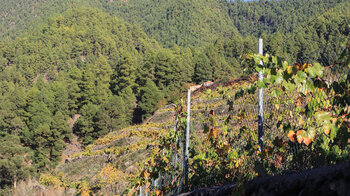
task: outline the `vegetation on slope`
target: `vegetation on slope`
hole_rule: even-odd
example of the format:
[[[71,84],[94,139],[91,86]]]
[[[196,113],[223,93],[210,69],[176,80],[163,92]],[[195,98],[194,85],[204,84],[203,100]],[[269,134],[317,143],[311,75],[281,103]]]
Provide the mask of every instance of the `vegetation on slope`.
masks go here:
[[[82,1],[78,0],[66,1],[55,0],[49,1],[0,1],[1,30],[0,49],[0,134],[2,138],[14,138],[0,141],[1,168],[0,175],[3,176],[0,189],[8,189],[29,175],[52,170],[59,162],[66,143],[70,141],[73,133],[80,137],[80,141],[86,145],[93,143],[95,139],[112,132],[118,133],[120,129],[151,116],[158,108],[169,102],[176,102],[191,83],[202,83],[208,80],[218,80],[227,81],[233,77],[251,74],[254,70],[249,68],[245,55],[256,51],[257,40],[253,35],[261,35],[265,41],[264,53],[281,55],[283,60],[309,62],[316,60],[328,66],[335,57],[333,53],[339,53],[337,41],[349,35],[350,7],[347,1],[293,1],[245,2],[237,1],[233,4],[222,1],[141,1],[135,0],[125,1]],[[304,4],[311,12],[298,11],[292,19],[282,19],[271,11],[283,9],[288,3],[294,8]],[[75,114],[81,115],[72,130],[66,122]],[[87,188],[87,181],[72,185]],[[245,37],[240,36],[233,24],[236,24]],[[247,18],[259,23],[242,23]],[[269,10],[270,16],[263,19],[266,12],[262,10]],[[135,148],[146,145],[140,141]],[[103,9],[80,8],[93,6]],[[124,22],[121,18],[125,19],[134,25]],[[314,55],[303,58],[314,51]],[[281,15],[289,15],[287,10]],[[112,169],[110,164],[105,171]],[[281,21],[281,26],[277,25],[277,21]],[[254,8],[254,15],[249,8]],[[287,28],[289,24],[294,30]],[[115,171],[117,177],[120,171]],[[318,13],[323,15],[314,17]],[[299,22],[306,19],[305,23]]]
[[[270,1],[243,1],[239,0],[229,3],[228,4],[230,17],[241,34],[246,36],[251,35],[258,37],[263,33],[270,34],[278,32],[284,34],[296,31],[304,24],[330,10],[334,7],[345,2],[344,0],[310,0],[306,1],[302,0],[286,0],[280,1],[276,0]]]
[[[47,18],[60,14],[72,8],[82,7],[86,7],[97,8],[101,7],[100,2],[96,0],[82,1],[84,0],[35,0],[31,1],[19,0],[1,0],[0,3],[1,7],[0,8],[0,39],[8,36],[12,38],[29,31],[34,30],[37,25],[44,23]]]
[[[133,24],[139,25],[146,33],[157,40],[165,46],[170,47],[176,44],[180,46],[201,46],[212,42],[219,38],[228,38],[234,36],[239,36],[239,34],[228,14],[228,8],[224,2],[225,1],[206,0],[190,1],[186,0],[172,1],[162,0],[158,1],[152,0],[133,0],[131,1],[115,1],[111,3],[104,3],[104,6],[111,14],[115,14]]]
[[[115,18],[96,10],[90,9],[76,9],[50,19],[49,22],[28,35],[1,43],[1,98],[1,119],[0,124],[2,137],[8,138],[8,135],[15,135],[20,138],[21,144],[29,147],[34,155],[31,167],[36,171],[44,171],[53,168],[59,161],[65,146],[64,142],[70,140],[72,131],[68,125],[67,121],[74,113],[81,113],[82,117],[78,121],[74,131],[85,144],[91,143],[97,137],[130,124],[132,121],[139,84],[142,88],[142,80],[136,85],[137,74],[135,70],[141,70],[144,63],[143,58],[161,47],[139,30]],[[15,181],[25,177],[20,174],[6,175],[5,180],[10,183],[2,183],[3,188]],[[20,162],[19,169],[23,168],[27,165]],[[5,146],[6,141],[0,143]]]
[[[74,182],[81,182],[86,181],[90,191],[96,194],[120,194],[131,187],[133,182],[138,179],[144,168],[150,159],[150,154],[161,154],[161,149],[164,144],[160,142],[173,130],[175,125],[173,119],[174,113],[174,105],[168,105],[159,110],[147,123],[140,125],[132,126],[116,131],[112,132],[105,136],[96,140],[83,151],[74,155],[64,163],[60,164],[51,174],[47,174],[53,179],[61,179],[62,184],[64,182],[65,186],[79,188]],[[220,108],[223,105],[225,105],[225,100],[220,100],[220,96],[217,92],[212,99],[208,99],[208,94],[202,93],[193,97],[193,102],[192,109],[194,126],[200,129],[201,123],[206,117],[202,114],[209,102],[211,106]],[[232,95],[242,86],[247,86],[251,81],[243,81],[238,83],[234,83],[234,87],[228,87],[224,88]],[[116,170],[107,174],[102,174],[112,165]],[[45,184],[58,187],[61,183],[53,183],[48,182]],[[63,173],[63,178],[59,177]]]
[[[114,1],[92,0],[87,1],[75,0],[64,1],[60,0],[15,1],[1,0],[0,18],[2,18],[0,28],[1,32],[0,37],[8,36],[12,37],[28,30],[45,21],[47,17],[53,16],[62,13],[71,8],[91,7],[101,9],[111,15],[116,15],[134,25],[138,26],[151,37],[155,39],[166,47],[171,47],[175,44],[186,47],[196,47],[205,45],[214,41],[219,38],[228,38],[240,36],[240,34],[247,36],[259,36],[263,33],[269,34],[278,32],[283,35],[287,33],[293,32],[312,19],[330,10],[338,5],[347,2],[343,0],[314,0],[306,1],[302,0],[266,1],[236,1],[232,2],[211,0],[190,1],[186,0],[175,1],[157,0],[146,0]]]
[[[203,130],[193,129],[191,133],[191,138],[189,160],[189,176],[188,187],[191,191],[196,188],[205,187],[231,182],[237,182],[233,193],[241,195],[245,192],[243,184],[247,181],[258,176],[281,174],[287,171],[296,172],[311,168],[333,164],[349,160],[350,141],[349,98],[350,94],[349,53],[350,45],[347,37],[345,41],[346,47],[337,62],[342,74],[335,75],[331,67],[322,67],[319,63],[290,65],[276,57],[257,55],[249,57],[256,66],[256,71],[262,71],[266,76],[263,81],[258,81],[248,87],[238,88],[232,93],[232,89],[220,88],[215,92],[207,91],[207,99],[212,100],[201,113]],[[184,152],[187,113],[181,104],[176,109],[176,119],[179,123],[176,129],[163,138],[159,145],[160,149],[152,154],[139,177],[134,182],[134,188],[129,191],[138,193],[142,187],[153,194],[178,193],[186,189],[185,185],[183,159],[176,163],[176,157],[182,157]],[[257,92],[258,88],[264,88],[264,95],[266,99],[264,103],[264,127],[263,146],[258,141],[258,127]],[[217,108],[216,102],[227,102],[227,106]],[[153,183],[156,178],[163,179],[159,185]],[[265,66],[259,65],[261,60]],[[194,122],[201,121],[197,117]]]
[[[155,40],[149,38],[141,30],[122,21],[94,9],[83,9],[71,9],[64,14],[53,17],[33,31],[12,40],[8,39],[0,42],[0,66],[1,94],[0,99],[2,103],[0,110],[1,115],[0,128],[2,136],[15,135],[20,138],[21,144],[30,148],[34,155],[31,167],[34,173],[49,170],[57,165],[65,146],[65,142],[69,142],[72,132],[67,123],[68,119],[77,113],[81,114],[72,131],[79,136],[81,141],[86,145],[109,132],[123,128],[139,118],[144,118],[150,115],[160,106],[168,101],[176,100],[183,90],[182,86],[194,78],[199,82],[206,80],[205,75],[198,78],[200,70],[199,65],[208,67],[206,74],[213,75],[210,79],[216,79],[220,77],[219,70],[213,69],[222,66],[231,67],[227,63],[217,64],[218,50],[212,49],[208,55],[207,60],[214,63],[208,64],[204,63],[200,64],[196,62],[202,60],[196,56],[207,55],[201,50],[192,51],[188,48],[163,49]],[[5,183],[3,188],[10,187],[11,182],[15,181],[14,174],[5,179],[10,183]],[[223,72],[229,77],[234,71],[230,68],[232,72]],[[26,166],[22,164],[20,168]]]

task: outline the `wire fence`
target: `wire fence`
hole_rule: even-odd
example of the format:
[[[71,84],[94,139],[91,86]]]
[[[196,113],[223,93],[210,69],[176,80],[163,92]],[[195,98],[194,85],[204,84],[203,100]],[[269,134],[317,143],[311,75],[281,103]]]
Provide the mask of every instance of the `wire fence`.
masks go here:
[[[307,116],[297,116],[293,115],[298,108],[297,106],[306,107],[306,97],[301,93],[307,89],[297,89],[291,93],[289,92],[284,92],[277,98],[270,96],[269,88],[265,90],[263,100],[264,105],[263,116],[263,130],[264,134],[263,138],[274,138],[281,135],[280,126],[281,122],[288,122],[294,126],[298,126],[307,120]],[[326,69],[321,81],[326,82],[330,85],[335,82],[339,82],[344,73],[349,73],[349,67],[340,67],[339,58],[347,46],[342,43],[348,39],[343,36],[338,36],[337,42],[332,43],[334,49],[330,50],[329,44],[297,59],[294,63],[305,64],[312,64],[318,62]],[[170,195],[182,193],[188,185],[185,181],[186,175],[185,169],[187,164],[186,159],[186,139],[182,134],[176,141],[180,147],[179,151],[174,150],[172,157],[172,167],[182,170],[178,176],[173,174],[159,173],[159,178],[152,180],[151,187],[140,187],[139,191],[139,195],[149,195],[157,190],[165,190],[164,187],[168,187],[165,195]],[[231,131],[236,131],[243,127],[248,127],[254,130],[258,130],[259,126],[258,118],[259,116],[259,93],[257,89],[254,94],[244,95],[241,99],[237,99],[231,109],[231,113],[235,114],[230,123],[231,127]],[[319,105],[329,101],[328,92],[317,91],[313,93],[314,104]],[[290,156],[296,156],[302,147],[297,141],[289,150]],[[309,165],[305,164],[308,160],[299,160],[299,170],[309,169]],[[178,121],[174,127],[175,134],[181,135],[178,131],[179,123]],[[263,140],[264,145],[271,145],[272,140]],[[228,112],[227,107],[218,111],[224,114]],[[285,104],[277,104],[282,100],[286,100]],[[282,164],[282,168],[286,167]],[[340,89],[344,91],[345,89]]]

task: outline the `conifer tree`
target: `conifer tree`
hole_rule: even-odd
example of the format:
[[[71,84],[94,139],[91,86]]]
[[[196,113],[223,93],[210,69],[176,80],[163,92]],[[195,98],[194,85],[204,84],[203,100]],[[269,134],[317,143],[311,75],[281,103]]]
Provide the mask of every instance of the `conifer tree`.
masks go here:
[[[133,92],[131,88],[132,87],[125,87],[127,88],[122,89],[120,93],[120,98],[121,96],[123,100],[125,105],[125,112],[126,116],[125,116],[127,124],[131,124],[133,120],[133,113],[136,106],[136,97]]]
[[[212,69],[210,65],[210,62],[208,58],[204,53],[200,52],[196,53],[194,58],[195,64],[195,71],[193,80],[197,83],[199,83],[205,81],[212,80],[213,78],[212,73]]]
[[[51,85],[52,92],[54,96],[54,110],[50,111],[53,113],[60,112],[65,115],[68,115],[69,111],[69,97],[66,85],[62,82],[54,81]]]
[[[165,87],[169,85],[173,80],[174,76],[174,71],[175,65],[171,64],[173,63],[173,55],[170,50],[164,49],[158,52],[153,60],[153,62],[155,65],[155,83],[156,83],[158,87]]]
[[[164,96],[160,90],[157,87],[154,82],[149,79],[147,79],[145,86],[141,88],[141,99],[138,104],[141,109],[142,109],[144,113],[143,118],[146,118],[150,116],[155,111],[158,109],[158,102],[164,98]]]
[[[94,138],[98,137],[99,135],[96,131],[95,132],[96,128],[95,122],[97,121],[96,115],[99,110],[99,106],[96,105],[91,103],[88,103],[81,108],[81,116],[77,121],[74,127],[74,133],[81,137],[80,138],[83,142],[83,144],[88,144],[92,142]]]
[[[93,71],[95,78],[95,92],[96,94],[94,95],[95,99],[95,104],[100,104],[108,100],[108,98],[111,94],[110,86],[112,70],[111,67],[108,62],[106,57],[100,54],[93,66]]]
[[[75,66],[73,66],[69,71],[68,73],[67,82],[68,98],[69,96],[68,102],[69,100],[68,104],[70,113],[70,115],[77,113],[79,109],[81,106],[80,99],[81,101],[81,89],[78,83],[82,81],[82,73],[80,69],[79,69]]]
[[[72,138],[71,131],[72,133],[72,131],[68,125],[66,117],[62,114],[63,113],[59,111],[53,116],[53,120],[50,128],[51,134],[49,138],[53,141],[49,141],[50,155],[50,159],[53,163],[53,165],[57,163],[60,159],[65,146],[64,141],[67,141]]]
[[[32,158],[32,154],[30,153],[30,149],[21,145],[19,137],[12,135],[6,134],[4,135],[0,135],[0,194],[2,189],[8,187],[12,187],[16,188],[17,182],[24,179],[31,173],[32,169],[28,161]]]
[[[97,130],[95,130],[97,138],[108,133],[119,129],[123,127],[128,124],[126,120],[126,117],[125,104],[122,98],[119,96],[113,95],[108,101],[101,105],[100,110],[97,112],[96,117],[96,125],[95,125]]]
[[[95,95],[96,91],[95,82],[95,76],[93,72],[92,67],[90,64],[87,64],[82,76],[82,80],[80,85],[81,91],[81,96],[82,104],[94,103],[96,102]]]
[[[115,71],[114,77],[114,81],[115,85],[114,90],[117,92],[125,88],[129,87],[134,90],[137,86],[135,82],[136,78],[136,68],[134,62],[134,60],[129,52],[125,52],[122,56],[117,66],[116,73]]]

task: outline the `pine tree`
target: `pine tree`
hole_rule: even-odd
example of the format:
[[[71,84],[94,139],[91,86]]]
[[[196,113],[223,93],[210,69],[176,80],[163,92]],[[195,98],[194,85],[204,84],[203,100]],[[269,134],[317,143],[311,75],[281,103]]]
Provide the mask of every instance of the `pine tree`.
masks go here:
[[[95,95],[96,91],[95,82],[95,76],[93,72],[92,67],[90,64],[87,64],[82,76],[82,80],[80,85],[81,91],[81,96],[82,104],[95,103],[96,101]]]
[[[94,74],[95,78],[95,102],[92,103],[99,104],[100,104],[108,100],[108,97],[112,94],[110,88],[111,77],[112,71],[111,67],[108,62],[106,57],[100,54],[96,61],[92,67],[92,70]]]
[[[160,51],[159,51],[153,60],[153,62],[155,65],[155,83],[156,83],[158,87],[165,87],[169,85],[173,80],[174,76],[174,68],[175,68],[172,63],[174,58],[170,50],[164,49]]]
[[[21,145],[19,137],[12,135],[6,134],[0,136],[0,189],[3,189],[7,187],[16,188],[17,182],[26,178],[30,174],[32,169],[28,161],[31,159],[32,154],[30,151],[30,149]]]
[[[127,124],[131,124],[133,121],[133,116],[134,110],[136,106],[136,97],[133,92],[130,86],[126,88],[122,89],[119,95],[121,96],[124,102],[125,106],[125,108],[126,120]]]
[[[116,72],[114,75],[114,80],[113,82],[115,85],[114,89],[116,93],[123,89],[129,87],[133,89],[137,88],[137,84],[135,83],[136,79],[136,68],[134,62],[134,60],[129,52],[125,52],[122,56],[117,66]]]
[[[53,120],[52,123],[50,127],[51,135],[50,140],[52,141],[48,141],[50,146],[50,159],[55,165],[60,160],[62,152],[63,152],[65,145],[63,140],[67,141],[72,138],[71,131],[72,133],[72,131],[69,126],[66,117],[62,114],[63,113],[59,111],[53,116]]]
[[[212,69],[210,65],[210,62],[208,58],[204,53],[199,52],[197,54],[196,53],[194,58],[195,64],[195,71],[193,80],[197,83],[200,83],[204,81],[212,80],[213,78],[212,73]]]
[[[138,105],[144,112],[143,118],[149,117],[155,111],[158,109],[158,102],[164,98],[164,96],[161,92],[157,87],[154,82],[149,79],[147,79],[145,86],[141,88],[140,92],[141,96],[141,99]]]
[[[81,106],[80,100],[81,98],[81,89],[78,83],[82,81],[82,72],[75,66],[74,66],[69,70],[67,79],[67,86],[69,101],[68,105],[69,107],[70,115],[77,113],[79,109]]]
[[[112,96],[108,101],[103,104],[102,105],[96,115],[96,128],[95,133],[96,132],[95,136],[98,137],[102,136],[108,133],[119,129],[127,125],[126,117],[125,104],[123,100],[120,96]]]
[[[68,115],[69,111],[69,97],[66,85],[62,82],[61,82],[56,81],[51,84],[51,90],[53,91],[54,99],[54,110],[50,112],[54,113],[59,112],[60,112],[64,114],[64,115]]]
[[[81,139],[85,145],[90,144],[97,136],[98,138],[98,133],[95,133],[96,127],[95,123],[97,120],[96,116],[99,110],[99,106],[96,105],[91,103],[88,103],[81,108],[81,115],[82,115],[77,121],[74,127],[74,133],[78,135]]]

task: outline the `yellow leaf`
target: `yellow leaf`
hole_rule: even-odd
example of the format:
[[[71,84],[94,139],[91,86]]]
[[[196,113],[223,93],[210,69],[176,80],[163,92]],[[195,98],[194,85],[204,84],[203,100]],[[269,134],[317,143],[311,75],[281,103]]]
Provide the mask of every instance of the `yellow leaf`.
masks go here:
[[[223,147],[223,151],[228,154],[230,152],[231,148],[229,144],[224,144]]]
[[[338,118],[332,118],[332,123],[336,123],[337,119]]]
[[[163,196],[163,192],[160,190],[156,190],[156,196]]]
[[[298,97],[296,101],[295,100],[295,105],[299,106],[299,107],[303,105],[304,99],[303,97]]]
[[[304,125],[304,121],[302,117],[300,117],[299,120],[298,124],[299,122],[299,126],[300,126]]]
[[[218,135],[219,129],[215,128],[210,128],[209,135],[208,134],[208,139],[212,137],[214,137],[216,139]]]
[[[289,130],[288,137],[293,143],[295,140],[295,132],[291,130],[290,132]]]
[[[142,176],[145,178],[148,178],[150,175],[151,174],[147,172],[149,171],[145,170],[142,172]]]
[[[327,125],[323,127],[323,130],[326,135],[328,135],[330,132],[330,127]]]

